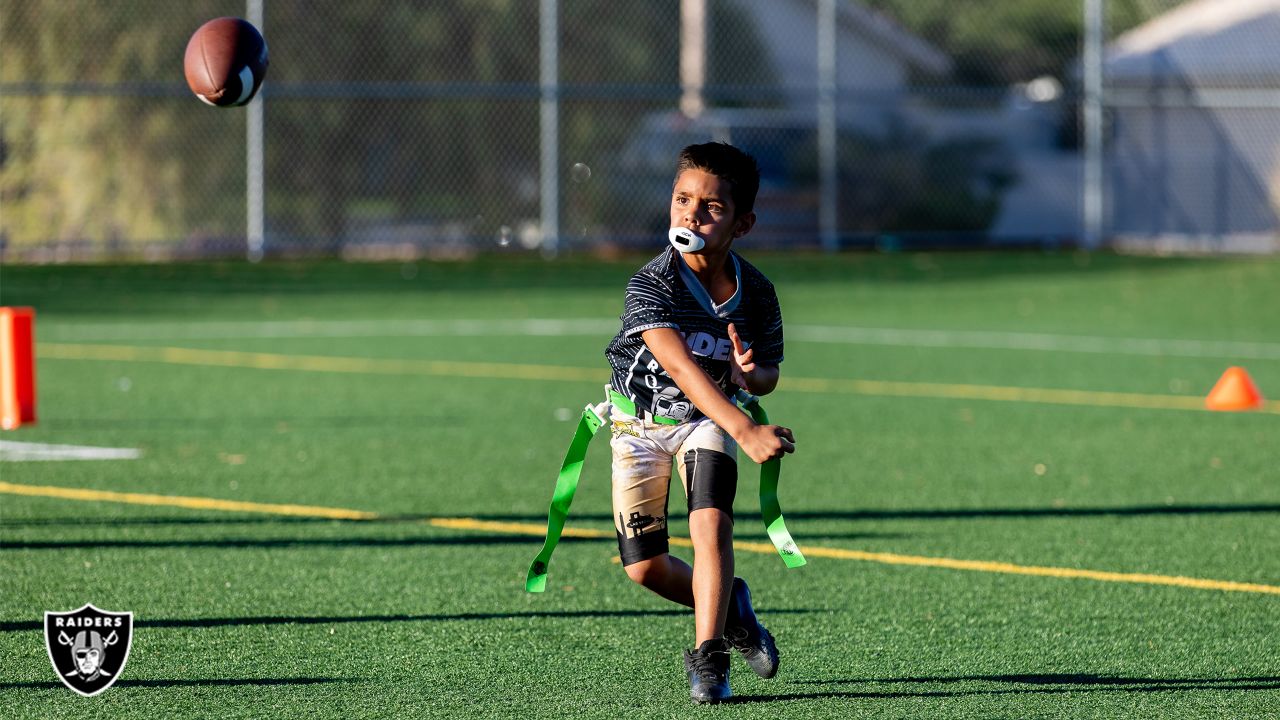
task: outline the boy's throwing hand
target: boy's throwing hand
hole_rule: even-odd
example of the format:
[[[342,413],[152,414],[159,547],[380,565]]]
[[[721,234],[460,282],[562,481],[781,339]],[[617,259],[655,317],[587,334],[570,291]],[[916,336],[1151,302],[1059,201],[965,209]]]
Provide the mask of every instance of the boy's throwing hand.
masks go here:
[[[745,432],[737,440],[741,448],[755,463],[762,464],[770,459],[781,458],[784,454],[795,452],[794,436],[790,428],[774,425],[754,425]]]

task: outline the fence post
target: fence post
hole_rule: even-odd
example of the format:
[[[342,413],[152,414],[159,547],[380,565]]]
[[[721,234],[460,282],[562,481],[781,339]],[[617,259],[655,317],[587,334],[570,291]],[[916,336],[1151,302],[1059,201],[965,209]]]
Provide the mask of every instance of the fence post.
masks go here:
[[[541,219],[542,251],[544,256],[553,257],[557,254],[559,242],[559,205],[560,189],[559,164],[559,145],[558,30],[558,0],[540,0],[540,80],[541,94],[540,107]]]
[[[1084,163],[1082,208],[1083,246],[1091,250],[1099,247],[1103,239],[1104,212],[1103,177],[1103,69],[1102,64],[1104,17],[1104,0],[1084,0],[1084,27],[1082,61],[1084,99],[1083,116]]]
[[[818,72],[818,96],[817,100],[819,185],[819,229],[822,248],[827,252],[836,252],[839,248],[837,207],[838,201],[836,75],[837,62],[836,0],[820,0],[818,16],[817,66]]]
[[[682,91],[680,102],[680,109],[687,118],[698,118],[706,108],[704,93],[706,81],[707,47],[707,13],[706,0],[680,0],[680,53],[679,72]]]
[[[254,264],[263,258],[265,234],[264,131],[264,98],[261,92],[256,100],[249,103],[246,110],[246,177],[247,259]],[[264,13],[264,0],[246,0],[246,19],[263,33]]]

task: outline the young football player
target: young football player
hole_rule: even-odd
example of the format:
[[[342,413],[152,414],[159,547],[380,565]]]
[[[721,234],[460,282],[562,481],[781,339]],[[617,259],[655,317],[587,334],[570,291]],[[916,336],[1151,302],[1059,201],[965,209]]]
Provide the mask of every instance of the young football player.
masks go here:
[[[734,576],[732,534],[738,448],[758,464],[794,451],[794,433],[785,427],[755,424],[731,399],[739,387],[760,396],[775,389],[783,356],[782,318],[774,287],[764,275],[731,249],[734,241],[752,230],[759,172],[754,158],[729,144],[711,143],[687,146],[680,152],[670,200],[670,246],[633,275],[626,289],[621,329],[605,350],[612,367],[611,390],[612,500],[621,559],[629,578],[663,597],[695,609],[695,648],[683,653],[693,701],[701,704],[729,699],[729,652],[736,650],[760,677],[773,677],[778,669],[778,652],[772,635],[756,620],[747,583]],[[685,490],[694,555],[693,567],[668,553],[667,508],[673,461]]]

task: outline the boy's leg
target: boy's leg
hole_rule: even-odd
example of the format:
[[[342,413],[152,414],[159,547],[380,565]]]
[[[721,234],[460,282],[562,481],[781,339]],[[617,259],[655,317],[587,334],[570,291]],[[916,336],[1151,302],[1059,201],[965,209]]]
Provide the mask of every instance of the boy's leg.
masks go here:
[[[733,577],[732,556],[730,566],[722,572],[732,578],[725,602],[727,606],[723,619],[706,617],[695,612],[695,633],[698,646],[712,637],[723,637],[732,647],[740,652],[747,663],[756,674],[765,679],[775,677],[779,668],[779,653],[773,636],[759,621],[755,614],[749,588],[743,578]],[[690,607],[695,607],[694,569],[676,557],[665,554],[625,567],[631,579],[666,599]],[[708,635],[707,628],[722,627],[722,634]],[[713,606],[715,601],[711,597],[703,603],[704,607]],[[701,623],[704,619],[709,623],[705,626]]]
[[[701,422],[684,442],[679,455],[679,471],[689,499],[691,535],[695,546],[694,588],[696,633],[699,643],[710,637],[724,637],[744,658],[753,671],[765,679],[776,675],[778,668],[778,652],[773,637],[756,619],[746,582],[733,576],[732,505],[737,490],[736,444],[725,432],[707,419]]]
[[[734,561],[732,543],[732,518],[724,511],[714,507],[692,510],[689,517],[690,532],[694,547],[694,567],[692,573],[692,591],[695,613],[695,646],[699,646],[705,641],[723,636],[734,572]]]
[[[691,567],[668,554],[667,507],[672,466],[672,457],[661,445],[662,437],[649,437],[654,430],[645,423],[615,409],[611,425],[612,471],[612,501],[614,521],[621,560],[629,578],[663,597],[687,606],[692,606]]]
[[[624,569],[632,580],[664,598],[695,609],[695,632],[696,646],[711,638],[723,636],[729,608],[733,578],[732,522],[723,511],[709,508],[690,513],[690,531],[694,544],[696,569],[668,553],[626,564]]]
[[[723,636],[734,566],[732,541],[733,523],[733,505],[737,486],[736,443],[708,418],[698,422],[678,451],[678,471],[688,499],[690,532],[694,547],[693,591],[695,602],[695,632],[697,644]]]
[[[732,508],[736,487],[736,448],[731,439],[709,420],[698,424],[682,445],[679,455],[679,473],[688,498],[690,533],[694,547],[693,587],[695,618],[695,649],[685,653],[685,664],[690,683],[692,699],[696,702],[718,702],[728,699],[732,694],[729,684],[729,652],[731,647],[724,636],[734,565],[732,542]]]
[[[630,579],[664,598],[688,607],[694,607],[695,598],[693,591],[693,569],[681,560],[672,556],[668,552],[658,556],[628,564],[624,568]]]

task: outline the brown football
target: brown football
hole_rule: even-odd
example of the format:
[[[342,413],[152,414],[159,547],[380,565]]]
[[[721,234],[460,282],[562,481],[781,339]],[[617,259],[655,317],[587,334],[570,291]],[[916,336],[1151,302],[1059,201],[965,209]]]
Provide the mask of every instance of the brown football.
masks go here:
[[[261,87],[268,65],[268,52],[265,40],[252,24],[240,18],[224,17],[208,21],[197,29],[187,44],[184,60],[185,79],[192,92],[205,103],[217,106],[240,106],[249,102]]]

